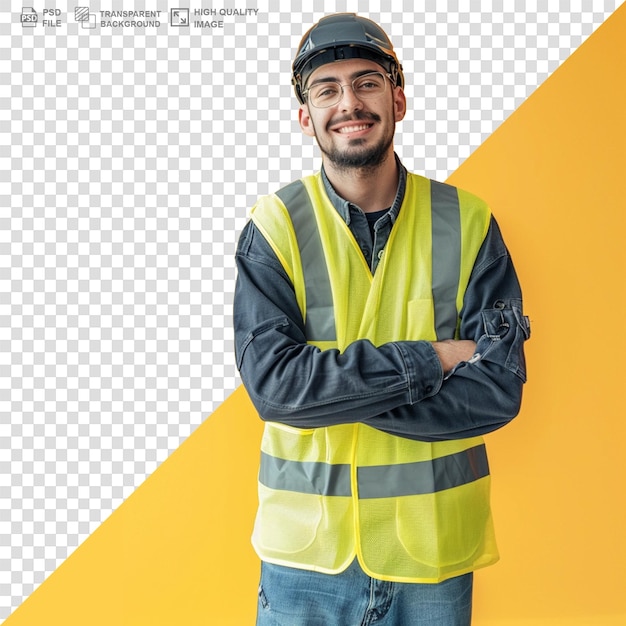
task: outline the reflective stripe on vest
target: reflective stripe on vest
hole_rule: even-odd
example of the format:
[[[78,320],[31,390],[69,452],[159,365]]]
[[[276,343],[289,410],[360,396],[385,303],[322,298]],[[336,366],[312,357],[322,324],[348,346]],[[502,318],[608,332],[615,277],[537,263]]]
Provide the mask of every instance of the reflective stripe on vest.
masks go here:
[[[432,224],[432,284],[436,335],[439,340],[455,336],[457,325],[458,316],[455,304],[459,282],[461,262],[461,234],[460,211],[458,194],[455,188],[431,180]]]
[[[324,259],[323,249],[310,198],[302,182],[297,180],[276,193],[288,210],[294,227],[302,262],[305,279],[306,311],[305,330],[307,337],[314,337],[321,341],[336,341],[336,333],[333,309],[333,302],[329,276],[327,266]]]
[[[488,475],[489,469],[485,445],[481,444],[460,452],[431,460],[404,464],[376,466],[364,466],[357,468],[358,497],[362,499],[396,497],[434,493],[473,482]],[[267,488],[328,496],[351,497],[351,466],[347,464],[331,464],[319,462],[303,462],[284,460],[262,452],[259,479]]]

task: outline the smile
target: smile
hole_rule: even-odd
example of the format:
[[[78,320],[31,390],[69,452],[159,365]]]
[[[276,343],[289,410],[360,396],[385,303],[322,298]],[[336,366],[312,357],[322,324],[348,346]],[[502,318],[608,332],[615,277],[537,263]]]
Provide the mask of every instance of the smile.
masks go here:
[[[357,125],[349,126],[345,126],[340,128],[335,131],[342,134],[352,133],[366,130],[371,128],[372,124],[359,124]]]

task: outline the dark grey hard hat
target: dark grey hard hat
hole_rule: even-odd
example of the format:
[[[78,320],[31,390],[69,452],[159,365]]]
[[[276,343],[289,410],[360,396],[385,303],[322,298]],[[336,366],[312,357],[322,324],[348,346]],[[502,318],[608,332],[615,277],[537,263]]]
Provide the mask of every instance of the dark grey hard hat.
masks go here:
[[[324,17],[305,34],[300,42],[292,67],[293,71],[292,80],[299,103],[304,103],[303,92],[310,74],[319,67],[325,64],[344,59],[361,58],[371,60],[381,65],[391,75],[395,85],[404,87],[404,79],[402,68],[395,53],[391,42],[382,28],[371,20],[352,13],[338,13]]]

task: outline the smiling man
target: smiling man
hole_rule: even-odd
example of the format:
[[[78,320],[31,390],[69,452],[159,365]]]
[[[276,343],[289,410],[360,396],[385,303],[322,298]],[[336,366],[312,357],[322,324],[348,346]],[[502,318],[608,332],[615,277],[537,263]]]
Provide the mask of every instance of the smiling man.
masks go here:
[[[376,23],[351,13],[324,17],[303,36],[292,67],[301,130],[316,140],[322,154],[322,169],[258,201],[238,243],[234,317],[237,363],[245,386],[265,425],[259,472],[259,507],[253,535],[254,546],[262,561],[257,625],[360,626],[364,624],[466,626],[471,620],[473,571],[498,560],[489,503],[490,474],[483,435],[508,423],[518,412],[526,376],[523,346],[530,331],[514,267],[487,204],[469,193],[406,171],[393,149],[395,126],[406,114],[403,71],[387,35]]]

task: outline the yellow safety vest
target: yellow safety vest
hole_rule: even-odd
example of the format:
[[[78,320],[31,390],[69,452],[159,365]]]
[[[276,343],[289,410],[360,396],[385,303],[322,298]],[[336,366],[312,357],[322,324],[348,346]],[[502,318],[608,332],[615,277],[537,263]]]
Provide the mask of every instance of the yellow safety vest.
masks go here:
[[[252,542],[261,559],[277,564],[329,573],[340,573],[357,557],[364,572],[381,580],[434,583],[494,563],[498,558],[489,503],[490,475],[482,437],[429,443],[393,436],[360,423],[304,430],[267,421],[262,442],[258,511]],[[368,339],[376,345],[396,340],[439,340],[457,337],[459,314],[470,273],[489,226],[490,212],[484,202],[469,193],[408,173],[404,200],[375,273],[371,272],[353,235],[328,198],[319,173],[289,185],[273,195],[262,198],[253,209],[252,218],[277,255],[293,284],[306,327],[307,340],[321,349],[337,348],[342,352],[353,340]]]

